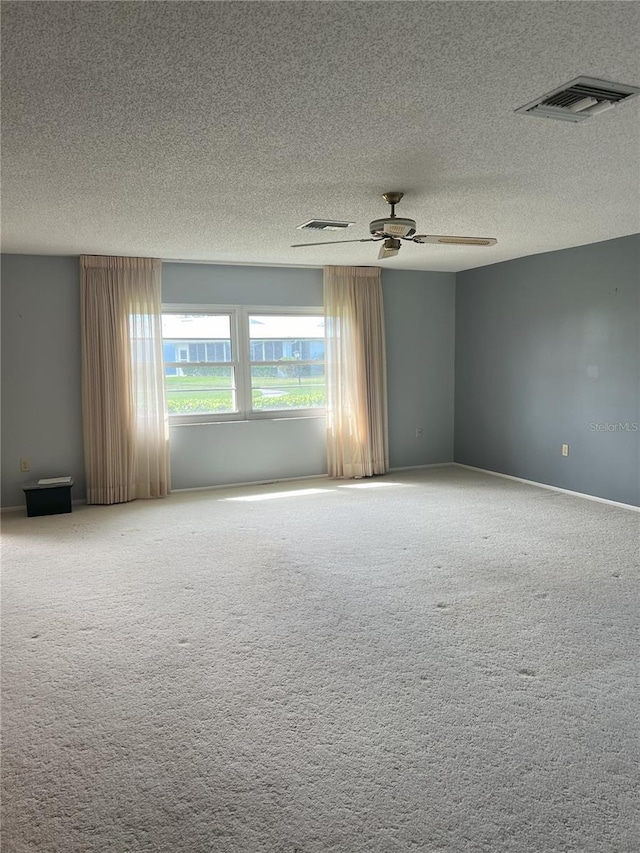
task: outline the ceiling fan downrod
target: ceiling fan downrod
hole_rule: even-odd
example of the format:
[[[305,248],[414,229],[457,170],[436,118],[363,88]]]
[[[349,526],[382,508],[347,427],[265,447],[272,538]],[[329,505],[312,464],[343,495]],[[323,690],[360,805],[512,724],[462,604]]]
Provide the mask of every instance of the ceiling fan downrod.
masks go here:
[[[383,193],[382,197],[391,207],[391,211],[390,218],[396,218],[395,210],[395,206],[399,203],[405,193],[399,192],[393,191],[395,192],[389,192]]]

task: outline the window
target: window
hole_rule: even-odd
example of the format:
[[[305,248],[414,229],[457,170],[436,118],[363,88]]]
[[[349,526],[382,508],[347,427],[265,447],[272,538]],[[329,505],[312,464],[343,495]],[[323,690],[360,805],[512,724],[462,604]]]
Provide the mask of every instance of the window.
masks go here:
[[[266,310],[240,308],[223,310],[203,309],[198,311],[166,308],[163,314],[163,349],[169,415],[173,423],[268,417],[283,417],[322,412],[326,404],[324,319],[323,314],[291,309],[277,313]]]
[[[163,350],[168,410],[170,415],[190,416],[194,415],[232,413],[237,411],[237,383],[238,363],[233,360],[232,329],[232,315],[207,313],[164,313],[162,318],[163,334]]]
[[[323,408],[326,404],[324,320],[323,316],[249,314],[250,364],[252,399],[252,411],[278,411],[296,409]]]

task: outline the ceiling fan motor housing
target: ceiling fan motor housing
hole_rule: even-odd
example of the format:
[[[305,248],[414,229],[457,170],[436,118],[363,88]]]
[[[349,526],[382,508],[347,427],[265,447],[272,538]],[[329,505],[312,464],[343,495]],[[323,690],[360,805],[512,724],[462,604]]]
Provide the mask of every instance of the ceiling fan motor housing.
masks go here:
[[[396,217],[389,217],[373,220],[369,225],[369,229],[372,236],[377,238],[386,237],[411,237],[416,232],[416,222],[412,219]]]

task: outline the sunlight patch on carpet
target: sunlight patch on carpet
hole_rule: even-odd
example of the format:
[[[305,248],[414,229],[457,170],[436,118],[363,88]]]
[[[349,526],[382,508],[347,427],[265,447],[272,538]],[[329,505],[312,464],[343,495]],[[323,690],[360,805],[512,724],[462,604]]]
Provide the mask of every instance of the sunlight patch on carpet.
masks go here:
[[[279,499],[277,498],[296,497],[306,495],[321,494],[333,491],[330,489],[309,488],[311,489],[293,490],[257,495],[247,495],[222,499],[226,501],[239,501],[250,502]]]
[[[338,488],[363,489],[373,488],[400,487],[410,486],[409,484],[387,481],[383,482],[375,481],[367,482],[343,484],[339,485]]]

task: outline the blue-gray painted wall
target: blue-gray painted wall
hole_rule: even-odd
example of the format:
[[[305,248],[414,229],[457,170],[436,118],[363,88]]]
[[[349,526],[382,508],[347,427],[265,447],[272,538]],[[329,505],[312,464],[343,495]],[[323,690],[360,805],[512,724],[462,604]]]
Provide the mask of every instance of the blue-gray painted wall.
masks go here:
[[[454,279],[455,283],[455,460],[459,462],[640,506],[639,433],[632,428],[640,421],[640,235],[615,240],[516,260],[457,274],[383,270],[388,377],[390,460],[394,468],[453,460],[454,340]],[[79,278],[77,257],[2,256],[2,506],[22,505],[24,480],[72,473],[76,479],[74,498],[84,496],[80,382]],[[324,422],[318,418],[171,428],[174,488],[183,488],[320,473],[324,472]],[[169,263],[163,269],[164,298],[168,302],[186,304],[322,305],[321,270],[223,266]],[[33,470],[25,475],[19,471],[19,458],[31,457]],[[559,454],[562,443],[570,444],[569,458]]]
[[[409,272],[384,269],[382,274],[387,354],[390,466],[401,467],[453,461],[453,430],[455,275],[448,273]],[[171,427],[171,468],[174,489],[326,473],[325,418],[303,418],[208,424]],[[323,307],[322,270],[165,263],[163,267],[163,298],[166,304],[209,305],[300,306]],[[419,438],[415,434],[420,427],[423,431]]]
[[[290,419],[264,419],[170,426],[171,477],[173,489],[194,488],[217,485],[326,474],[325,418],[309,417]],[[162,273],[163,301],[167,304],[197,306],[244,305],[286,307],[323,307],[322,270],[308,269],[172,263],[164,263]]]
[[[56,257],[3,255],[1,259],[1,362],[2,384],[1,427],[1,490],[3,507],[25,505],[21,486],[26,481],[46,477],[74,475],[73,498],[83,498],[85,493],[82,433],[79,262],[77,257]],[[30,458],[32,465],[31,473],[21,473],[19,465],[20,458]]]
[[[456,290],[455,461],[625,503],[640,504],[640,234],[613,240],[530,257],[457,273]],[[569,444],[569,457],[561,456],[562,444]]]
[[[399,271],[385,268],[382,277],[387,353],[387,369],[390,466],[407,467],[453,461],[455,325],[455,274],[439,272]],[[420,436],[415,436],[418,429],[424,430]]]
[[[2,507],[23,505],[22,482],[40,477],[72,474],[75,479],[73,498],[84,497],[82,442],[79,302],[79,265],[77,257],[2,255]],[[395,467],[453,461],[454,274],[448,273],[423,273],[383,270],[388,369],[390,462]],[[320,474],[326,471],[324,418],[299,418],[171,427],[172,484],[175,489]],[[166,303],[194,305],[322,306],[322,273],[320,269],[228,266],[168,263],[163,265],[163,297]],[[21,456],[32,459],[32,471],[25,475],[18,469]],[[424,432],[416,439],[417,428]]]

